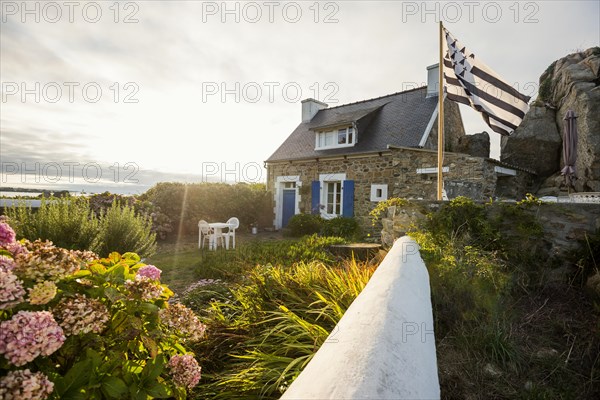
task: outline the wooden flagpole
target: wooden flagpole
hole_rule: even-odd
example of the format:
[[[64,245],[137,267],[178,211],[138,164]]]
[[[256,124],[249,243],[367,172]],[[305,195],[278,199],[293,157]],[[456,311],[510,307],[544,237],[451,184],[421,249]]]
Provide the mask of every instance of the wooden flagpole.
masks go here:
[[[443,182],[443,178],[442,174],[443,170],[442,163],[443,165],[444,137],[444,124],[443,95],[444,94],[443,87],[443,51],[442,40],[444,40],[443,33],[443,25],[440,19],[439,26],[439,77],[438,108],[438,169],[437,192],[437,201],[442,200]]]

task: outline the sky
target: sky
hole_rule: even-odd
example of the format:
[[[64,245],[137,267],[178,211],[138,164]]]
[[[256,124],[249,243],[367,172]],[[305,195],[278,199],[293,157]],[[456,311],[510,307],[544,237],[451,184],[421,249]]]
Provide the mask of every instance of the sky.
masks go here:
[[[556,59],[600,44],[600,1],[450,1],[438,2],[408,1],[118,1],[0,1],[0,76],[1,80],[0,135],[1,187],[51,188],[90,192],[142,193],[158,181],[266,182],[265,161],[301,121],[301,99],[315,98],[334,106],[377,97],[424,85],[427,78],[426,67],[438,62],[438,21],[491,68],[521,92],[536,98],[540,74]],[[477,112],[461,105],[461,112],[467,133],[492,132],[492,157],[499,157],[499,136],[490,130]]]

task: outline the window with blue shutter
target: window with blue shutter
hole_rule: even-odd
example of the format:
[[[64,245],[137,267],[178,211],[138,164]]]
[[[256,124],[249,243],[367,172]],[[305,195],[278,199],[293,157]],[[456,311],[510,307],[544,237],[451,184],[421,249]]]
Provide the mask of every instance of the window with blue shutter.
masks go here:
[[[320,214],[320,208],[319,210],[320,200],[320,181],[312,181],[311,186],[311,206],[312,214]]]
[[[353,217],[354,213],[354,180],[344,180],[342,188],[343,204],[342,216],[347,217]]]

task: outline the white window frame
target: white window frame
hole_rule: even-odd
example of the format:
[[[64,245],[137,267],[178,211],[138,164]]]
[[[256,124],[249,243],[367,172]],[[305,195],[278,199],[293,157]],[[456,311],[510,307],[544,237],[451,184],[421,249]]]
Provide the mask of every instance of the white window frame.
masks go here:
[[[315,137],[315,150],[321,150],[339,148],[350,147],[354,146],[357,142],[357,133],[353,124],[348,126],[340,127],[324,131],[317,131]],[[327,145],[321,144],[326,141],[324,138],[328,135],[332,137],[332,144]],[[345,135],[346,143],[339,144],[338,140],[340,134]],[[351,140],[347,137],[351,135]]]
[[[372,184],[371,186],[370,201],[374,202],[378,202],[387,200],[388,198],[388,185],[386,184]],[[377,191],[381,189],[381,196],[377,196]]]
[[[323,217],[328,218],[335,217],[343,215],[344,206],[343,201],[343,192],[344,190],[343,183],[346,179],[346,173],[339,173],[337,174],[319,174],[320,188],[320,205],[326,206],[319,211]],[[328,193],[327,189],[328,187],[328,183],[340,183],[340,190],[339,194],[340,198],[339,205],[339,213],[328,213],[327,207]]]
[[[296,195],[295,214],[300,214],[299,205],[302,199],[300,194],[300,190],[302,183],[299,175],[289,175],[285,176],[277,176],[275,182],[274,192],[273,196],[274,200],[274,210],[275,218],[273,222],[276,229],[282,229],[283,205],[283,191],[286,190],[287,183],[295,183],[295,188],[287,188],[288,190],[295,189]]]
[[[426,168],[417,168],[416,171],[417,174],[437,174],[438,170],[438,168],[436,167],[430,167]],[[442,170],[443,173],[445,173],[449,172],[449,167],[443,167]]]

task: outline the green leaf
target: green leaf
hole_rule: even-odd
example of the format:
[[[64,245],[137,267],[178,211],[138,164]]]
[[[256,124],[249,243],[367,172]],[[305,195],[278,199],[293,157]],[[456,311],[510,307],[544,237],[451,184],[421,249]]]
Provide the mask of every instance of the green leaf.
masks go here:
[[[110,267],[107,271],[107,273],[114,281],[119,282],[123,282],[125,279],[126,269],[128,270],[127,266],[120,264]]]
[[[168,398],[172,396],[171,392],[166,385],[162,383],[157,382],[152,385],[148,387],[144,388],[147,393],[147,394],[154,398]]]
[[[107,287],[103,290],[105,295],[109,300],[110,302],[114,303],[123,298],[125,297],[115,288],[113,287]]]
[[[156,357],[158,350],[158,346],[154,340],[148,336],[143,335],[142,334],[141,339],[144,345],[149,352],[152,358]]]
[[[111,322],[111,328],[116,332],[120,332],[124,330],[127,326],[127,325],[123,323],[128,319],[128,315],[125,311],[119,310],[114,315]]]
[[[121,255],[117,252],[111,252],[107,258],[112,262],[115,264],[117,264],[121,259]]]
[[[55,387],[55,391],[59,398],[64,399],[86,399],[83,390],[90,381],[90,377],[93,371],[91,359],[85,359],[85,360],[75,363],[63,378],[57,381]]]
[[[157,313],[159,309],[159,307],[151,303],[145,302],[139,306],[139,309],[145,313],[146,314],[150,314]]]
[[[12,253],[9,252],[9,251],[2,249],[0,249],[0,255],[5,256],[6,256],[12,259],[13,258]]]
[[[162,355],[157,356],[152,360],[148,361],[141,374],[145,377],[145,380],[150,381],[154,381],[162,372],[164,368],[165,362],[164,356]]]
[[[70,276],[75,279],[91,275],[92,273],[91,271],[87,270],[80,270],[78,271],[72,275]]]
[[[116,377],[108,376],[102,383],[101,388],[104,394],[109,398],[123,398],[127,394],[128,390],[127,384],[120,379]]]
[[[122,257],[123,259],[129,261],[133,261],[133,263],[137,263],[140,262],[141,259],[139,255],[133,252],[127,252],[122,255]]]
[[[87,270],[88,270],[95,274],[102,274],[106,273],[107,270],[105,266],[101,264],[97,263],[95,263],[87,266]]]
[[[102,357],[100,353],[91,348],[87,348],[86,351],[86,358],[91,361],[90,362],[92,366],[93,370],[99,367],[102,363]]]

